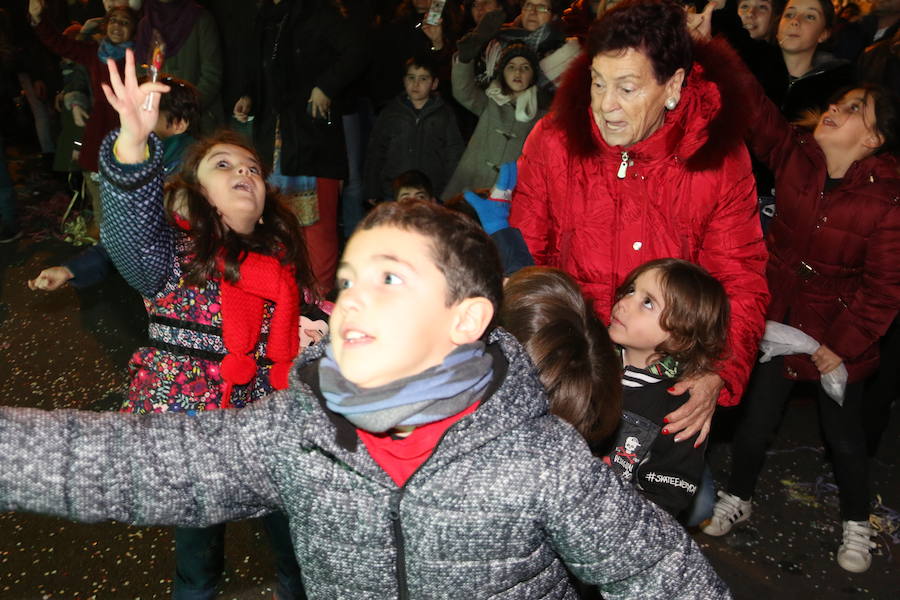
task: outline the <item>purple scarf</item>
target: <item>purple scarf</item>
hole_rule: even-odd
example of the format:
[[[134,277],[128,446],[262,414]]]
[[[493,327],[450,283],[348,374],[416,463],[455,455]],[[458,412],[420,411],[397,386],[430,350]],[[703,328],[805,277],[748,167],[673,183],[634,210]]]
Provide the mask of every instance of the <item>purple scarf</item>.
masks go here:
[[[165,43],[165,57],[168,58],[176,55],[190,34],[203,9],[200,5],[192,0],[173,0],[169,2],[163,2],[159,0],[145,0],[143,7],[144,15],[138,23],[135,39],[135,57],[139,64],[149,62],[153,30],[157,30]]]

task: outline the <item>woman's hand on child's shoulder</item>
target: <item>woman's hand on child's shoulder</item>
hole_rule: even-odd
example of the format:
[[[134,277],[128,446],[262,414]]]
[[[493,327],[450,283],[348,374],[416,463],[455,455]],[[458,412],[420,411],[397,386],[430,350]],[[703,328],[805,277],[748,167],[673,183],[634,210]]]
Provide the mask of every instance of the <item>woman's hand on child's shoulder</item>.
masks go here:
[[[666,416],[666,421],[668,425],[664,430],[665,434],[674,436],[674,442],[684,442],[699,433],[694,441],[694,446],[698,447],[705,441],[710,429],[712,417],[716,407],[719,394],[724,385],[722,378],[715,373],[708,373],[694,377],[682,379],[668,390],[672,395],[679,395],[689,391],[691,396],[682,406]]]
[[[160,83],[147,82],[139,85],[136,77],[134,55],[129,48],[125,57],[124,80],[120,77],[117,65],[111,58],[107,60],[111,85],[102,84],[104,93],[109,103],[119,114],[121,129],[115,150],[117,159],[123,163],[139,163],[145,161],[146,141],[156,125],[159,112],[160,94],[168,91],[169,87]]]

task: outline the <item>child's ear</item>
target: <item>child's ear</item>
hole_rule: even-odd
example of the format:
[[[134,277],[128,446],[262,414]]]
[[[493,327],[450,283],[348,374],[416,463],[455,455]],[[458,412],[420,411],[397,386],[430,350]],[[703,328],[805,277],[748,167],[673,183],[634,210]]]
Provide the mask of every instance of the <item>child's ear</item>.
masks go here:
[[[172,126],[173,135],[177,135],[181,134],[185,132],[189,129],[190,125],[189,121],[182,119],[176,119]]]
[[[473,297],[462,300],[455,308],[455,316],[450,333],[451,341],[456,345],[461,345],[477,341],[481,337],[493,318],[494,312],[493,304],[486,297]]]
[[[438,87],[439,83],[439,78],[435,77],[434,77],[432,82],[431,89],[432,92],[436,91]]]
[[[867,135],[863,141],[863,146],[868,149],[876,151],[884,144],[884,137],[880,132],[873,130]]]

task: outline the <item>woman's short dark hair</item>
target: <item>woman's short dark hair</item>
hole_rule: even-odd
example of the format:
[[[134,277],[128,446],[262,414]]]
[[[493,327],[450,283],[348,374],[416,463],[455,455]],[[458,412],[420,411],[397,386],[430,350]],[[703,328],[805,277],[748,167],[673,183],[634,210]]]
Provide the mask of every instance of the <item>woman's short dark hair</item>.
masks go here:
[[[504,288],[504,299],[499,322],[522,343],[537,368],[541,380],[548,393],[550,404],[549,412],[572,424],[587,441],[596,443],[614,432],[621,419],[621,361],[613,346],[606,329],[583,296],[576,282],[562,271],[544,267],[527,267],[512,275]]]
[[[621,298],[633,288],[635,280],[643,274],[656,269],[659,274],[659,282],[665,305],[660,315],[659,322],[661,329],[668,334],[668,339],[656,348],[656,360],[670,356],[678,362],[680,376],[689,377],[716,370],[719,363],[727,358],[725,354],[730,312],[729,300],[722,284],[701,266],[681,259],[665,258],[647,262],[633,270],[617,290],[616,297]]]
[[[610,9],[591,25],[588,36],[588,54],[591,58],[604,53],[623,52],[630,48],[645,54],[651,62],[657,82],[663,84],[681,67],[688,75],[692,62],[692,41],[687,29],[684,7],[673,0],[625,0]]]

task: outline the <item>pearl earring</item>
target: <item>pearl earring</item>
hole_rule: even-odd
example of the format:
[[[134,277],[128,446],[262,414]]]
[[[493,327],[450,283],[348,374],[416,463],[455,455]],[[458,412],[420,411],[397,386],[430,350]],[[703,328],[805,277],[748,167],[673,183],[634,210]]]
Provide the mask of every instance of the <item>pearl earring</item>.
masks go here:
[[[667,99],[665,103],[665,107],[669,110],[674,110],[677,106],[678,102],[675,98],[671,97]]]

